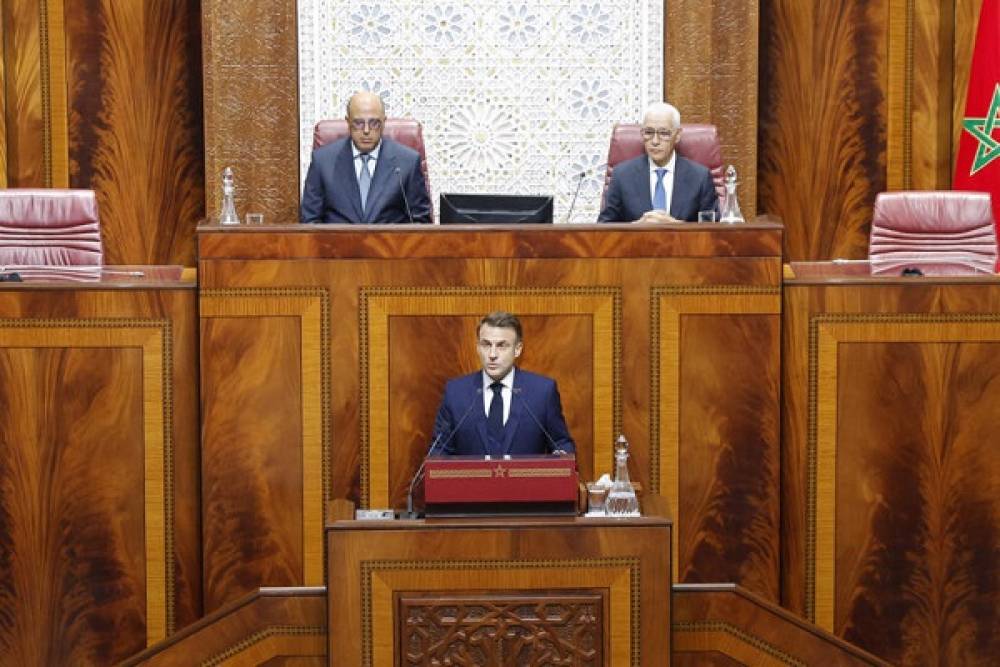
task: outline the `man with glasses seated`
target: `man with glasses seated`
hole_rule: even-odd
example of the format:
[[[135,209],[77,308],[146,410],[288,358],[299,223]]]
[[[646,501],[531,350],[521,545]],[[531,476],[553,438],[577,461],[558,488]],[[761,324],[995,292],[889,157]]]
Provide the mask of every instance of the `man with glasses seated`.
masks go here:
[[[449,380],[434,425],[433,452],[451,455],[480,455],[571,454],[576,450],[563,417],[560,397],[556,383],[553,379],[516,368],[513,364],[523,350],[521,322],[514,314],[498,311],[484,316],[477,327],[477,350],[482,366],[481,371]]]
[[[598,222],[672,222],[697,221],[699,211],[718,211],[718,198],[710,172],[706,167],[676,154],[674,148],[681,135],[679,110],[667,103],[654,103],[648,107],[644,116],[641,131],[645,154],[615,166],[606,195],[604,207],[599,215]]]
[[[385,121],[385,109],[380,96],[369,92],[357,92],[348,101],[346,118],[350,135],[314,150],[306,178],[300,208],[300,222],[307,223],[383,224],[430,221],[430,206],[418,152],[381,135]]]

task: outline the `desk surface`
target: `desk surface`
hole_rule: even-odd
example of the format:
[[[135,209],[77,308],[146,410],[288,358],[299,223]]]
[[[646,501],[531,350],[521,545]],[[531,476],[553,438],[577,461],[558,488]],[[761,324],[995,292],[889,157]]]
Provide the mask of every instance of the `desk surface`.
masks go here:
[[[194,289],[197,285],[195,269],[172,265],[160,266],[123,265],[119,266],[1,266],[0,274],[19,273],[23,282],[0,282],[0,290],[79,289],[128,289],[187,288]]]
[[[886,274],[871,275],[872,263],[867,260],[835,260],[811,262],[792,262],[784,266],[783,284],[793,286],[842,284],[861,285],[865,284],[882,285],[904,285],[983,284],[1000,283],[1000,275],[995,274],[906,276]]]

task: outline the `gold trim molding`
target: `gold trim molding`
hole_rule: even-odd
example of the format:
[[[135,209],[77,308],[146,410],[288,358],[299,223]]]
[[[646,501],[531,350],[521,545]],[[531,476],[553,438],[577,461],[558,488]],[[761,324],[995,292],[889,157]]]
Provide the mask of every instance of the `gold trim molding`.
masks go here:
[[[673,642],[672,651],[679,653],[688,652],[717,652],[727,656],[742,664],[762,665],[790,665],[796,667],[806,667],[807,663],[797,659],[756,636],[746,632],[726,621],[707,621],[681,622],[673,624]]]
[[[142,389],[143,415],[144,507],[146,583],[145,588],[147,646],[164,639],[175,630],[175,598],[173,444],[173,340],[171,323],[165,319],[0,319],[0,348],[137,348],[141,350],[143,366]]]
[[[806,562],[805,617],[830,633],[834,631],[836,588],[836,476],[838,436],[837,427],[839,390],[838,383],[839,346],[846,343],[919,343],[1000,342],[1000,313],[968,314],[851,314],[814,316],[809,322],[806,524]]]

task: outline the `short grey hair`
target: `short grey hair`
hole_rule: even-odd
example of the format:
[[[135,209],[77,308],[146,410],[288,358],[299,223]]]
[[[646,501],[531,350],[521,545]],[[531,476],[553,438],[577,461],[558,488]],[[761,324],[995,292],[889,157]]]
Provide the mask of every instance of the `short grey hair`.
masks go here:
[[[643,115],[643,119],[650,113],[664,113],[668,115],[674,127],[679,127],[681,123],[681,118],[679,110],[672,105],[664,102],[654,102],[647,106]]]

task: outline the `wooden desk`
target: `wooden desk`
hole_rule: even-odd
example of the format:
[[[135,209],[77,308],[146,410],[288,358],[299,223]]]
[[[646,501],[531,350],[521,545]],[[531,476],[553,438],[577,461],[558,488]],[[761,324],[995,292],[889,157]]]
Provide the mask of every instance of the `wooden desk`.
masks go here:
[[[402,507],[410,477],[424,454],[445,380],[478,368],[473,332],[481,315],[502,308],[521,315],[525,330],[524,367],[557,379],[569,427],[577,443],[581,478],[590,480],[613,469],[613,438],[623,431],[632,443],[634,479],[670,500],[678,527],[674,575],[682,581],[736,581],[774,600],[778,595],[778,465],[781,227],[772,223],[740,225],[321,226],[204,227],[199,229],[206,578],[206,609],[211,610],[259,585],[322,585],[324,502],[337,497],[351,498],[362,507]]]
[[[344,665],[443,664],[448,657],[460,664],[542,664],[541,656],[559,657],[569,664],[591,664],[612,667],[670,665],[670,521],[653,517],[622,520],[561,518],[400,521],[337,521],[327,529],[330,664]]]
[[[997,276],[944,278],[872,278],[864,264],[793,264],[787,277],[784,298],[783,391],[783,603],[820,626],[895,664],[990,664],[1000,652],[1000,459],[997,455],[997,429],[1000,422],[1000,280]]]
[[[0,648],[0,663],[28,665],[111,664],[132,654],[201,616],[195,294],[193,271],[183,275],[180,267],[108,267],[80,282],[43,280],[21,283],[0,282]]]

